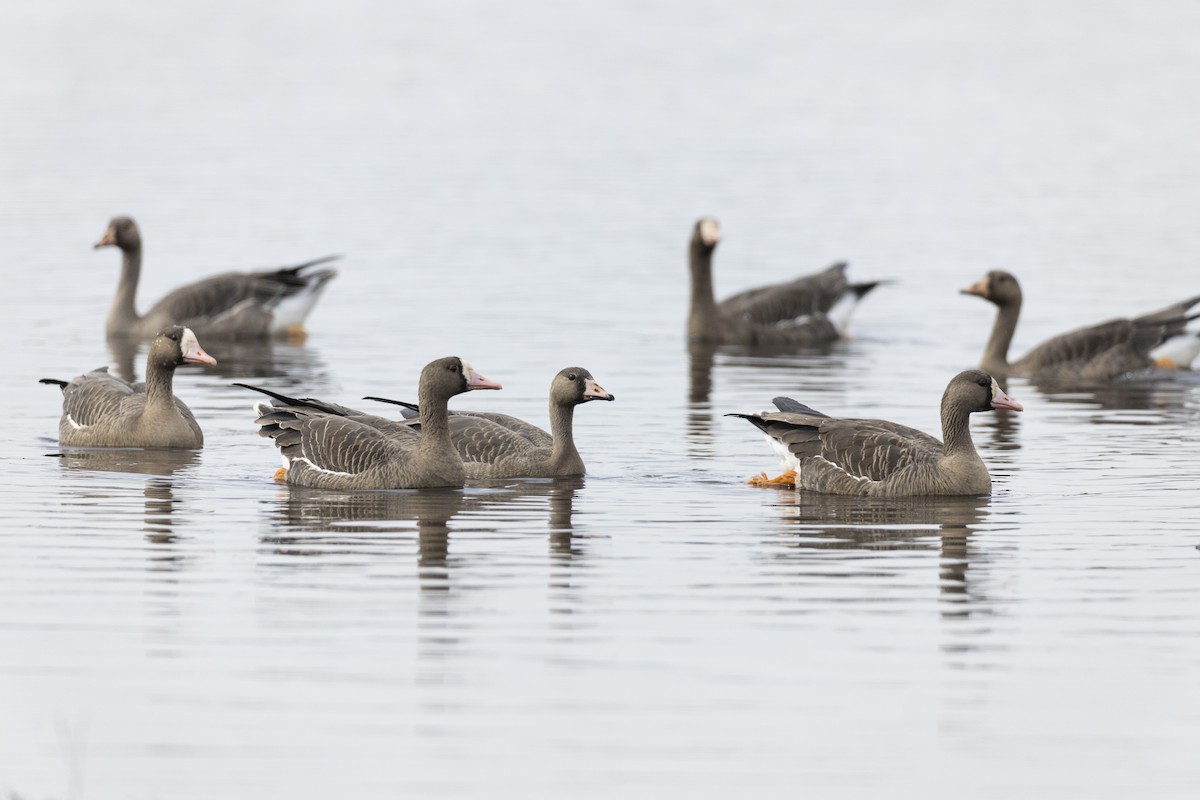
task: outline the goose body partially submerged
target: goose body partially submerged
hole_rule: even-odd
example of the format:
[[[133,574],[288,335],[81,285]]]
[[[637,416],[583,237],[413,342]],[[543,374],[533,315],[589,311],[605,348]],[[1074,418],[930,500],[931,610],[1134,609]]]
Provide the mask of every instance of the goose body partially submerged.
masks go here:
[[[951,379],[941,400],[942,441],[919,430],[884,420],[834,418],[789,398],[776,398],[777,412],[729,415],[746,419],[762,431],[792,475],[766,482],[793,482],[797,489],[830,494],[884,497],[954,495],[985,495],[991,492],[990,475],[971,438],[968,422],[970,414],[1002,408],[1022,412],[1023,406],[1008,396],[991,376],[979,370],[967,370]]]
[[[303,324],[329,282],[338,273],[333,269],[316,267],[339,258],[330,256],[275,270],[256,272],[225,272],[177,288],[162,298],[143,315],[137,312],[135,302],[142,261],[141,231],[130,217],[115,217],[95,248],[114,246],[122,251],[122,274],[106,323],[106,332],[111,337],[150,338],[168,323],[186,325],[204,339],[290,337],[295,339],[304,337]]]
[[[59,431],[60,443],[65,446],[82,447],[200,448],[204,441],[203,434],[189,407],[173,394],[173,378],[176,367],[186,364],[216,365],[216,361],[202,349],[194,333],[183,326],[169,326],[152,341],[147,358],[145,382],[132,383],[109,373],[105,366],[68,381],[44,378],[40,382],[61,386],[63,394],[63,411]]]
[[[850,284],[845,275],[846,263],[837,263],[820,272],[787,282],[746,290],[717,303],[713,290],[712,261],[714,251],[722,236],[716,219],[706,217],[696,221],[689,247],[689,262],[691,277],[691,300],[687,328],[689,340],[696,342],[742,345],[771,349],[804,347],[830,343],[843,337],[851,313],[859,301],[880,282]]]

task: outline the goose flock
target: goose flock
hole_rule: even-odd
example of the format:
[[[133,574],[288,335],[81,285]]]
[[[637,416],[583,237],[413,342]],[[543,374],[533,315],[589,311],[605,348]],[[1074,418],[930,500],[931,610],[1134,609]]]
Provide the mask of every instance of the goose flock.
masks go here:
[[[786,471],[776,479],[761,475],[751,483],[793,485],[800,491],[856,496],[988,495],[991,491],[990,473],[971,440],[968,418],[976,412],[1020,412],[1024,408],[1002,388],[1011,375],[1054,384],[1108,381],[1134,371],[1153,368],[1188,368],[1200,352],[1200,335],[1187,328],[1200,295],[1135,318],[1113,320],[1053,337],[1014,362],[1007,356],[1023,302],[1019,283],[1009,272],[993,271],[962,291],[994,303],[998,312],[979,367],[954,375],[941,398],[942,439],[892,421],[833,417],[791,398],[775,397],[775,411],[728,414],[751,422],[767,439]],[[266,396],[253,405],[259,435],[271,439],[284,462],[276,477],[292,485],[334,490],[371,490],[463,487],[467,481],[500,478],[563,478],[583,475],[586,467],[572,436],[575,406],[613,398],[584,367],[562,368],[550,382],[549,432],[508,414],[450,410],[450,398],[472,391],[501,389],[462,358],[451,356],[432,361],[420,371],[416,403],[377,397],[363,398],[399,406],[398,417],[368,413],[323,400],[291,397],[264,387],[233,384]],[[62,389],[61,446],[87,448],[201,448],[205,438],[190,408],[172,392],[174,371],[182,365],[216,365],[199,340],[250,341],[281,337],[303,341],[305,320],[337,272],[324,266],[338,257],[328,256],[271,271],[223,273],[177,288],[141,315],[134,302],[142,264],[141,232],[130,217],[115,217],[94,247],[118,247],[123,269],[105,327],[109,339],[151,340],[143,383],[125,381],[102,367],[69,380],[41,379]],[[717,219],[704,217],[695,222],[689,246],[691,301],[685,332],[692,342],[786,352],[842,339],[856,305],[885,281],[850,283],[845,262],[787,282],[744,291],[718,303],[713,292],[713,256],[722,234]]]

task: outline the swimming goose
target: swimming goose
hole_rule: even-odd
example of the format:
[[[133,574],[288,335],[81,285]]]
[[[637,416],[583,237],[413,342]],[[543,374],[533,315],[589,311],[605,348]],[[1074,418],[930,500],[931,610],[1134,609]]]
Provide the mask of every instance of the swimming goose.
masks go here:
[[[845,276],[846,263],[837,263],[823,271],[788,282],[747,290],[718,303],[714,297],[712,275],[712,256],[722,234],[717,221],[709,216],[695,222],[689,250],[691,277],[691,302],[687,328],[688,338],[693,341],[754,346],[767,348],[811,346],[835,341],[842,337],[854,305],[880,282],[849,284]]]
[[[981,297],[997,306],[997,314],[980,367],[1001,377],[1013,375],[1060,382],[1108,380],[1132,371],[1154,367],[1152,351],[1169,337],[1183,332],[1189,309],[1200,300],[1200,295],[1134,319],[1117,319],[1072,331],[1047,340],[1015,362],[1008,362],[1008,350],[1015,331],[1022,303],[1022,292],[1016,278],[1008,272],[995,270],[960,292]]]
[[[454,395],[477,389],[498,389],[502,386],[476,373],[468,363],[454,356],[433,361],[422,369],[419,383],[420,427],[373,418],[339,405],[309,399],[295,400],[276,394],[277,404],[262,402],[254,404],[261,436],[272,438],[282,454],[288,484],[329,489],[404,489],[434,487],[462,487],[467,474],[450,438],[447,401]]]
[[[573,414],[576,406],[595,400],[613,401],[615,397],[598,385],[589,371],[578,366],[560,370],[552,381],[549,397],[550,433],[513,416],[490,412],[452,412],[449,418],[451,438],[464,464],[468,478],[556,478],[584,475],[585,466],[573,440]],[[417,406],[384,398],[367,397],[371,399],[405,406],[404,416],[411,418],[417,411]]]
[[[172,326],[163,330],[151,344],[147,360],[145,382],[131,383],[108,373],[107,365],[77,377],[68,382],[55,379],[43,379],[39,382],[61,386],[63,394],[63,415],[60,422],[60,445],[78,447],[198,448],[203,447],[203,434],[192,413],[185,403],[173,394],[172,384],[175,367],[185,364],[215,365],[216,361],[202,349],[194,333],[186,327]]]
[[[123,258],[120,282],[106,322],[107,335],[147,339],[165,325],[178,323],[188,326],[205,338],[261,338],[279,335],[304,338],[303,323],[328,283],[337,273],[333,268],[306,272],[309,268],[340,258],[328,256],[278,270],[249,273],[229,272],[216,275],[178,288],[166,295],[143,316],[136,312],[135,299],[141,269],[142,245],[138,227],[130,217],[114,217],[95,248],[114,246],[121,250]]]
[[[762,431],[785,465],[794,470],[794,483],[798,489],[830,494],[885,497],[937,495],[990,495],[990,475],[972,443],[968,422],[970,413],[1004,408],[1020,412],[1024,407],[1003,392],[993,377],[979,370],[967,370],[951,379],[941,400],[943,442],[916,429],[883,420],[835,419],[789,398],[776,398],[775,404],[781,411],[730,415],[747,419]],[[786,474],[775,480],[751,480],[757,483],[786,482]]]

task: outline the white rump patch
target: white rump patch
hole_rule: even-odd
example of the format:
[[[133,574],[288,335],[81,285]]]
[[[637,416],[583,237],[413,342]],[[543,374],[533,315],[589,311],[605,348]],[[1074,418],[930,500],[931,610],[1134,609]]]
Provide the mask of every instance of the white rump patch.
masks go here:
[[[800,468],[799,460],[787,447],[783,442],[764,433],[763,436],[771,446],[782,466],[799,472]]]
[[[847,290],[835,303],[829,310],[827,315],[839,333],[844,333],[848,328],[851,317],[858,303],[861,298],[852,290]]]
[[[273,333],[285,332],[289,328],[302,325],[312,310],[328,282],[310,277],[309,282],[298,291],[290,295],[280,297],[274,304],[268,304],[273,316],[271,328]]]

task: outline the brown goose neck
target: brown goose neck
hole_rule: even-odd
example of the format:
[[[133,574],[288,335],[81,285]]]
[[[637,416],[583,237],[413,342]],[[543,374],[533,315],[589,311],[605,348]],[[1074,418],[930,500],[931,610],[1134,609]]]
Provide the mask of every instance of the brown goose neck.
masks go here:
[[[944,452],[947,456],[964,453],[975,454],[976,452],[970,432],[969,421],[970,413],[964,409],[962,405],[954,402],[951,398],[944,396],[941,407],[942,429],[944,445]]]
[[[423,386],[418,388],[421,431],[417,447],[422,450],[452,450],[448,413],[448,398],[430,390],[428,387]]]
[[[147,400],[147,407],[174,407],[173,382],[175,371],[175,364],[164,364],[155,360],[153,354],[148,359],[146,367],[145,380]]]
[[[1009,366],[1008,357],[1009,348],[1014,335],[1020,313],[1021,301],[1018,300],[997,306],[997,312],[991,334],[985,349],[983,360],[981,366],[986,370],[994,372],[1007,372]]]
[[[716,329],[718,322],[717,306],[714,295],[712,276],[712,260],[714,249],[695,238],[690,244],[689,259],[691,278],[691,305],[688,324],[688,335],[693,338],[702,338]]]
[[[582,470],[582,460],[573,441],[573,417],[575,405],[571,404],[557,404],[551,400],[549,407],[550,426],[553,442],[551,457],[552,465],[558,468],[576,467]]]
[[[135,305],[135,298],[140,276],[142,253],[140,242],[128,245],[122,249],[122,270],[116,294],[108,318],[108,329],[112,331],[134,323],[139,319]]]

